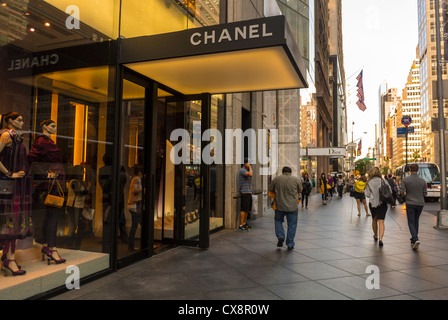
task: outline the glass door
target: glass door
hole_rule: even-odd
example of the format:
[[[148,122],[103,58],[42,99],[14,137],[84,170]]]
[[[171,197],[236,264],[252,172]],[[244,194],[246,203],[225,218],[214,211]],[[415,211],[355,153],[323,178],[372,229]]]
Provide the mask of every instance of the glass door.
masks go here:
[[[210,102],[209,95],[198,95],[200,96],[176,97],[170,97],[164,98],[166,111],[165,124],[165,141],[164,182],[164,207],[162,229],[162,235],[163,241],[169,241],[179,244],[204,247],[208,247],[209,203],[210,198],[208,190],[209,172],[209,166],[203,165],[202,156],[203,145],[201,137],[204,129],[210,127],[208,112]]]
[[[118,259],[122,259],[146,249],[145,247],[147,232],[144,221],[147,221],[149,212],[146,210],[145,181],[146,172],[145,157],[145,121],[146,87],[126,79],[126,76],[123,80],[123,87],[121,111],[120,115],[122,132],[120,150],[119,196],[118,225],[118,240],[117,247]]]

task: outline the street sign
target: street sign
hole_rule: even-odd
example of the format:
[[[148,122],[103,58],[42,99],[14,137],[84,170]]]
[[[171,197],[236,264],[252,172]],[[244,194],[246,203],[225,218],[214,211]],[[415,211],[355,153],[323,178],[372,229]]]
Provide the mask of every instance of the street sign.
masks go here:
[[[345,158],[346,154],[346,149],[344,148],[308,148],[306,149],[301,149],[301,156],[313,157],[324,156],[328,156],[334,158]]]
[[[367,158],[363,159],[363,161],[375,161],[378,159],[374,158]]]
[[[403,116],[402,120],[402,124],[406,127],[410,126],[412,123],[412,118],[409,116]]]
[[[406,134],[406,128],[398,128],[397,131],[397,137],[400,138],[405,138]],[[408,127],[408,134],[412,134],[415,133],[415,127]]]

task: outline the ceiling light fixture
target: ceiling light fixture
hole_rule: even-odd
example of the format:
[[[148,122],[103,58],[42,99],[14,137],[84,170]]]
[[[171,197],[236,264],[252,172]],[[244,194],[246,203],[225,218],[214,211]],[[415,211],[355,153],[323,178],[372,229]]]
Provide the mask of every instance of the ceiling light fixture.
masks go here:
[[[44,24],[46,27],[50,27],[50,23],[49,22],[45,22],[45,24]]]
[[[32,26],[29,30],[32,32],[36,31],[35,30]]]

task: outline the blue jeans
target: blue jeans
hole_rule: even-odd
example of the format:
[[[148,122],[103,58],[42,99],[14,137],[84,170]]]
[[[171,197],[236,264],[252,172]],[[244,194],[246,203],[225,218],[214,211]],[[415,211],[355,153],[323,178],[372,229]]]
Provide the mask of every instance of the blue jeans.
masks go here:
[[[287,212],[276,210],[275,215],[275,229],[276,235],[278,239],[285,239],[285,232],[283,226],[284,219],[286,215],[288,230],[287,228],[286,245],[289,247],[293,247],[295,244],[294,239],[296,234],[298,219],[298,211],[292,212]]]
[[[423,210],[423,206],[410,205],[406,205],[406,209],[408,224],[412,238],[411,237],[411,242],[414,243],[419,240],[418,236],[419,226],[419,219],[421,214]]]

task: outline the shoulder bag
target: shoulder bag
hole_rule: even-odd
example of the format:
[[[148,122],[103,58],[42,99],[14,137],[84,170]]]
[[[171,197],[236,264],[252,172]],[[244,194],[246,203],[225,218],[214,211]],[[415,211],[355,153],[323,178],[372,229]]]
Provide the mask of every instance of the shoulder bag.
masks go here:
[[[57,179],[57,175],[56,175],[49,184],[48,193],[44,202],[45,205],[58,208],[62,208],[64,205],[65,200],[65,196],[62,188],[58,180]],[[51,191],[55,183],[57,183],[59,196],[55,195],[50,194]]]
[[[4,175],[0,178],[0,198],[3,199],[11,199],[14,197],[15,193],[16,180],[8,177]],[[13,167],[11,171],[13,174],[15,171],[15,166],[17,162],[17,150],[14,150],[14,154]],[[2,134],[4,133],[0,133],[0,135]]]

